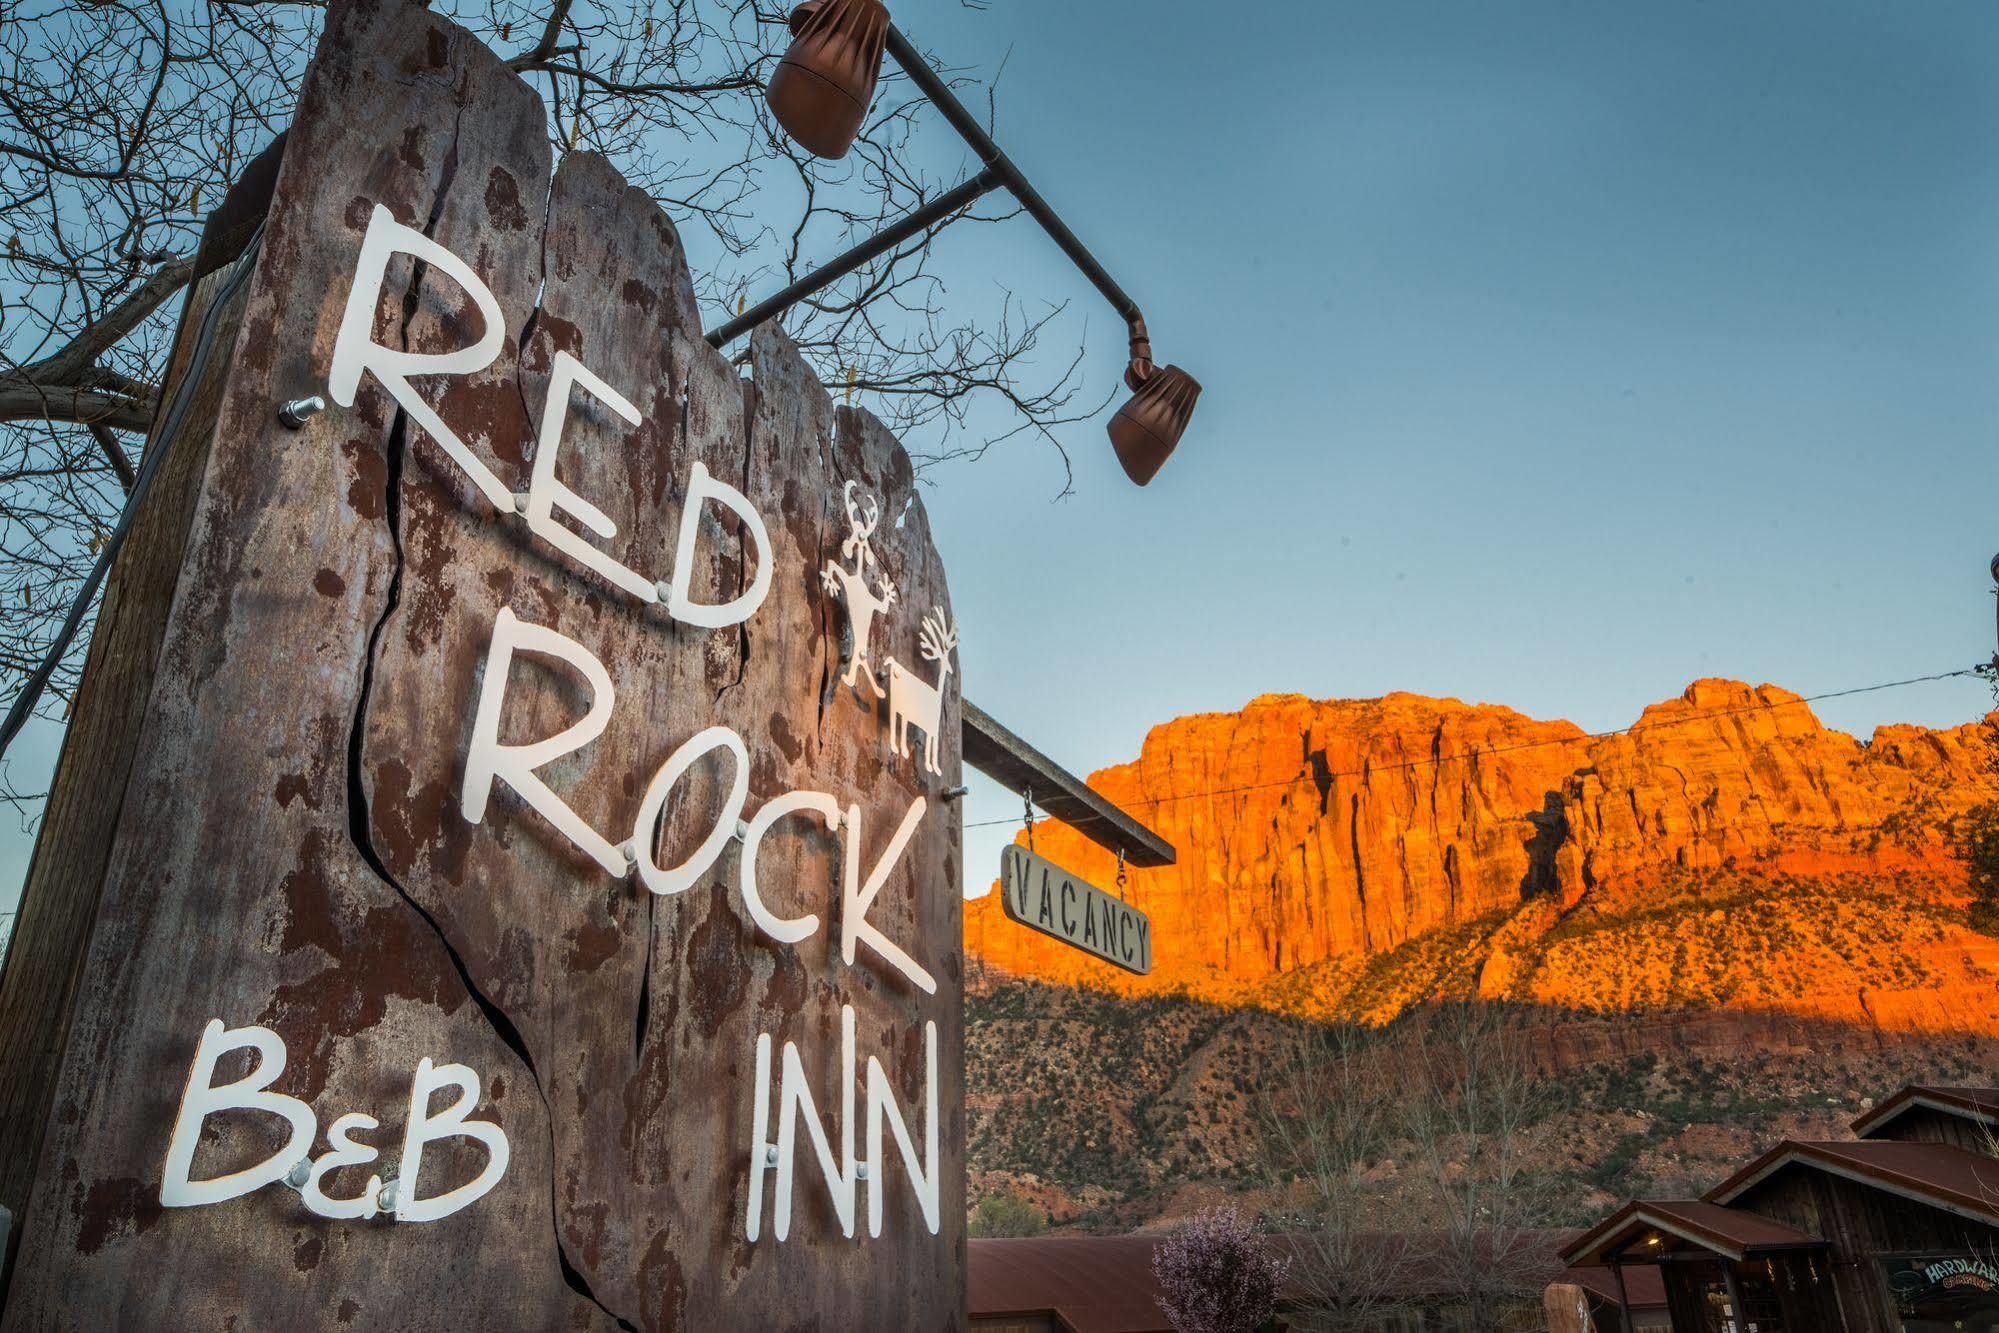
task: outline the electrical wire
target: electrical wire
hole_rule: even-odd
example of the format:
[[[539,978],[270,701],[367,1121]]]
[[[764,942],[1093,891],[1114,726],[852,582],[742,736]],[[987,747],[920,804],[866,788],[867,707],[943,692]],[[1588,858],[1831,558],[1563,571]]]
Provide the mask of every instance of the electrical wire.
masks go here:
[[[143,456],[128,497],[91,570],[73,600],[60,629],[14,699],[0,727],[0,759],[4,757],[30,716],[78,631],[102,581],[120,549],[179,428],[197,384],[201,381],[223,311],[252,271],[264,228],[261,221],[247,242],[225,284],[204,312],[193,353],[153,437],[155,444]]]
[[[1137,797],[1120,804],[1158,806],[1169,802],[1225,796],[1294,786],[1307,781],[1322,782],[1445,764],[1528,750],[1585,743],[1703,721],[1762,712],[1968,676],[1989,676],[1994,668],[1982,665],[1825,692],[1801,697],[1685,715],[1599,732],[1511,744],[1401,761],[1365,764],[1360,769],[1301,773],[1285,779],[1155,797]],[[1020,823],[1019,817],[966,823],[966,830]],[[1074,826],[1104,819],[1097,814],[1062,821]]]

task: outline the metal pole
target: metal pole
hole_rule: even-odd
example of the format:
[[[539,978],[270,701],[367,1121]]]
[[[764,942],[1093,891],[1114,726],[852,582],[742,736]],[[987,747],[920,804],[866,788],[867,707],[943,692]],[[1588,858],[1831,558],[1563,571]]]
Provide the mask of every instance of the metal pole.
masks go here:
[[[811,295],[995,188],[1005,187],[1091,282],[1127,323],[1133,360],[1149,363],[1151,350],[1143,317],[1137,305],[1102,266],[893,23],[886,36],[887,49],[922,94],[930,101],[983,161],[981,173],[753,307],[706,335],[711,346],[722,347],[801,299]]]
[[[1999,585],[1999,555],[1994,555],[1990,565],[1990,571],[1996,585]],[[1999,587],[1995,587],[1994,591],[1995,599],[1995,634],[1999,636]],[[1995,672],[1999,672],[1999,646],[1996,646],[1991,665]]]
[[[1067,255],[1080,268],[1128,324],[1142,327],[1142,317],[1137,306],[1061,219],[893,23],[887,28],[887,49],[914,84],[939,110],[991,170],[997,171],[1007,188]]]
[[[824,266],[808,274],[706,335],[709,345],[720,348],[796,302],[815,293],[930,226],[963,209],[1002,183],[1002,174],[989,167],[866,240],[853,247]]]

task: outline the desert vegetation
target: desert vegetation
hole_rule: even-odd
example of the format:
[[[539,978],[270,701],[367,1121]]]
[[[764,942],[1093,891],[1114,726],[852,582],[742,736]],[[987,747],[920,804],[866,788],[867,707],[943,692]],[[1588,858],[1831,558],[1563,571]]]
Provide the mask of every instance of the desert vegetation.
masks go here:
[[[1161,1225],[1222,1201],[1275,1214],[1297,1206],[1296,1185],[1272,1171],[1260,1109],[1296,1045],[1332,1040],[1325,1024],[1263,1009],[1234,1010],[1185,998],[1130,999],[1031,981],[993,981],[967,999],[969,1161],[973,1198],[1004,1191],[1031,1196],[1054,1228],[1116,1232]],[[1720,1180],[1756,1148],[1779,1137],[1837,1138],[1874,1098],[1908,1080],[1981,1085],[1999,1068],[1999,1039],[1971,1032],[1885,1032],[1840,1021],[1716,1010],[1614,1014],[1488,1000],[1512,1018],[1545,1076],[1545,1098],[1514,1136],[1542,1200],[1540,1224],[1561,1227],[1587,1224],[1622,1199],[1645,1192],[1698,1193]],[[1393,1154],[1352,1180],[1359,1207],[1384,1216],[1413,1168]],[[1404,1029],[1353,1024],[1350,1032],[1390,1043]]]

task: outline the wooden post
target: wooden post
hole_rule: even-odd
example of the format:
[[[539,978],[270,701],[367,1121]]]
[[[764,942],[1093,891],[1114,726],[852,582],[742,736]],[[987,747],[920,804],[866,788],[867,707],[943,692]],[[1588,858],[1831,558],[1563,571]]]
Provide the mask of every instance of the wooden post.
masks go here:
[[[117,824],[162,639],[247,290],[243,288],[217,318],[208,360],[174,439],[150,438],[146,449],[169,451],[105,584],[71,721],[64,738],[0,981],[0,1109],[0,1201],[15,1217],[6,1265],[17,1245],[110,851],[105,831]],[[162,399],[182,391],[197,331],[226,282],[251,227],[268,206],[272,178],[254,165],[208,222],[169,361]]]
[[[1734,1272],[1734,1263],[1724,1257],[1720,1260],[1729,1304],[1730,1314],[1728,1321],[1732,1333],[1744,1333],[1746,1322],[1743,1305]]]
[[[588,153],[551,168],[542,103],[501,61],[448,21],[404,0],[335,0],[306,83],[203,450],[189,450],[185,539],[167,544],[172,603],[138,684],[114,690],[98,646],[77,734],[130,736],[122,799],[50,822],[37,862],[76,867],[88,944],[23,1223],[4,1329],[354,1326],[515,1328],[963,1327],[964,1219],[960,846],[955,804],[962,727],[955,658],[919,654],[920,619],[956,620],[906,454],[877,421],[836,407],[780,332],[757,333],[747,382],[703,340],[679,238],[653,202]],[[325,1159],[341,1115],[375,1159],[204,1203],[174,1195],[167,1151],[177,1124],[196,1130],[189,1180],[286,1162],[288,1125],[268,1108],[183,1119],[188,1095],[238,1079],[270,1057],[231,1055],[211,1075],[196,1060],[209,1028],[264,1031],[286,1058],[264,1101],[317,1123],[306,1159]],[[933,752],[891,750],[885,701],[838,684],[842,608],[821,576],[850,537],[842,499],[850,483],[888,515],[871,542],[900,596],[872,628],[876,657],[902,667]],[[363,245],[381,213],[465,266],[391,255],[367,340],[398,353],[453,353],[499,333],[488,365],[419,377],[413,401],[368,370],[347,406],[328,380]],[[512,495],[568,495],[603,518],[569,536],[671,588],[669,599],[616,584],[510,503],[496,507],[446,436]],[[536,766],[544,798],[517,776],[477,783],[470,757],[557,737],[585,719],[588,742]],[[412,1094],[421,1069],[479,1080],[463,1111],[491,1137],[415,1139],[454,1099]],[[697,872],[652,886],[550,816],[556,800],[615,857]],[[529,642],[501,672],[493,648],[514,620],[563,637],[567,661]],[[418,1220],[416,1203],[478,1181],[491,1189],[436,1220]],[[277,404],[313,392],[334,404],[294,432],[277,423]],[[736,737],[672,776],[668,757],[714,727]],[[336,1221],[308,1201],[318,1186],[382,1215]],[[760,590],[748,619],[709,628],[698,612]],[[86,748],[72,737],[64,780],[82,792]],[[490,325],[466,277],[498,306]]]

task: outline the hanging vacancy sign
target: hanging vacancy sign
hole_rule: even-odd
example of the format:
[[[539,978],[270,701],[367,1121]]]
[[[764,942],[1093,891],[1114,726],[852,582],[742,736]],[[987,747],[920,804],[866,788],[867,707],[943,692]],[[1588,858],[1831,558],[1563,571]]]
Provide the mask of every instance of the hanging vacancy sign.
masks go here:
[[[1012,844],[1001,851],[1002,907],[1008,918],[1139,975],[1149,974],[1152,961],[1149,918],[1142,911],[1090,884],[1026,848]]]

